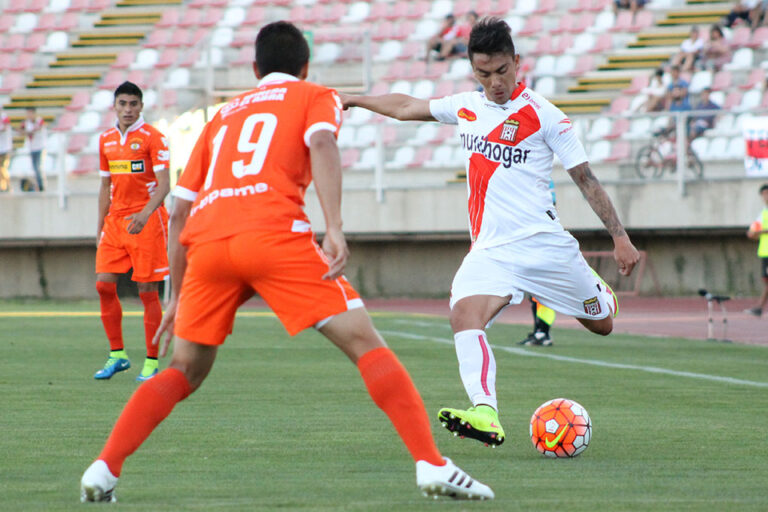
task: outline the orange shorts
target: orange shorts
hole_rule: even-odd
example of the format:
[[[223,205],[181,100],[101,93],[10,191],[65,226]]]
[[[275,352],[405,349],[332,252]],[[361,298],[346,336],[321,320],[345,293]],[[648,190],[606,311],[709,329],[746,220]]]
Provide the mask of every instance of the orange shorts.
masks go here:
[[[95,273],[126,273],[133,267],[132,280],[138,282],[153,282],[163,280],[169,273],[169,268],[167,252],[168,224],[168,215],[166,209],[162,206],[152,213],[142,231],[137,234],[129,234],[126,229],[130,221],[123,217],[117,217],[111,214],[106,216],[101,238],[97,248]]]
[[[220,345],[232,330],[236,309],[256,292],[263,298],[280,320],[290,335],[294,335],[302,330],[330,317],[364,305],[358,294],[344,277],[326,281],[322,277],[328,270],[327,259],[315,240],[313,233],[275,232],[244,232],[226,239],[190,245],[187,255],[187,266],[180,294],[175,324],[175,334],[183,339],[207,345]]]

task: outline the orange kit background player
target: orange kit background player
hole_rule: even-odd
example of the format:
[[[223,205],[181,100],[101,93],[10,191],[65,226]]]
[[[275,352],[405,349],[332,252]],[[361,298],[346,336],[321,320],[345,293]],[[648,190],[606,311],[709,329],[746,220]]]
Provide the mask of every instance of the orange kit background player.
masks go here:
[[[152,339],[162,319],[162,310],[158,294],[158,285],[169,273],[167,253],[167,236],[168,214],[162,203],[170,190],[168,141],[158,130],[144,122],[142,114],[143,105],[141,88],[130,82],[124,82],[114,92],[114,108],[117,115],[116,126],[101,134],[99,144],[101,184],[99,189],[96,270],[97,278],[96,286],[100,299],[101,317],[110,347],[110,354],[105,366],[94,374],[95,379],[109,379],[116,373],[131,367],[124,345],[122,330],[122,308],[117,292],[118,275],[133,269],[132,280],[136,282],[144,310],[146,357],[143,369],[135,380],[143,381],[153,377],[158,371],[158,348]]]
[[[226,103],[203,130],[175,191],[169,248],[173,294],[155,341],[167,331],[162,353],[167,350],[173,329],[176,338],[170,367],[138,388],[124,409],[102,451],[80,480],[82,501],[111,501],[125,459],[135,451],[175,406],[200,386],[213,365],[218,349],[232,329],[237,308],[256,291],[267,302],[291,335],[313,325],[348,356],[358,369],[374,402],[387,414],[416,463],[417,485],[425,495],[447,495],[468,499],[492,498],[494,492],[442,457],[433,440],[425,407],[408,373],[375,330],[358,294],[341,274],[349,257],[340,214],[341,192],[341,168],[336,136],[340,127],[342,106],[335,91],[306,82],[310,49],[301,32],[291,23],[277,22],[264,26],[257,35],[254,69],[260,86]],[[303,209],[305,190],[313,178],[325,219],[326,231],[321,248],[317,244]]]

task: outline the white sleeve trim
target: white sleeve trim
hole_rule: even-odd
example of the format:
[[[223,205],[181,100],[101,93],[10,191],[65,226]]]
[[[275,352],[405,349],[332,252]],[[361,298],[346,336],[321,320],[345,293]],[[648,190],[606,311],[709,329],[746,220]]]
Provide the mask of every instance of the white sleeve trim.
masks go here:
[[[304,135],[304,142],[307,147],[311,146],[310,145],[310,138],[315,132],[323,130],[327,130],[335,133],[339,127],[331,123],[325,122],[318,122],[309,127],[306,131]]]
[[[111,173],[109,171],[99,170],[99,176],[102,177],[111,177]]]
[[[165,171],[169,170],[168,166],[164,164],[153,165],[153,171],[156,172],[165,170]]]
[[[177,185],[174,189],[173,196],[192,202],[197,198],[198,193],[185,188],[181,186]]]

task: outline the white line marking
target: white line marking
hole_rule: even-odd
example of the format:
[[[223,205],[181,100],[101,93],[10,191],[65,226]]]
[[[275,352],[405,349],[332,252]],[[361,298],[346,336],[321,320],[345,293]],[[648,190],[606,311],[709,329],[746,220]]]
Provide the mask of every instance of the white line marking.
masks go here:
[[[494,350],[499,350],[523,356],[540,357],[564,362],[584,364],[603,367],[639,371],[705,380],[764,388],[768,388],[768,382],[762,382],[690,372],[678,371],[656,367],[632,365],[619,363],[614,363],[598,360],[577,358],[573,357],[535,352],[520,348],[491,345]],[[426,340],[453,346],[453,340],[396,331],[381,331],[382,334],[417,340]]]

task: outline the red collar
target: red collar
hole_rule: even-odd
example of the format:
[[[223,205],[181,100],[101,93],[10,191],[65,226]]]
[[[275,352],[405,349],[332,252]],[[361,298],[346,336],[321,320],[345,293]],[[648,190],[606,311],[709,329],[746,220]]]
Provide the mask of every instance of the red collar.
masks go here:
[[[526,87],[526,84],[523,82],[519,82],[517,86],[513,92],[510,98],[510,100],[515,100],[523,91]]]

